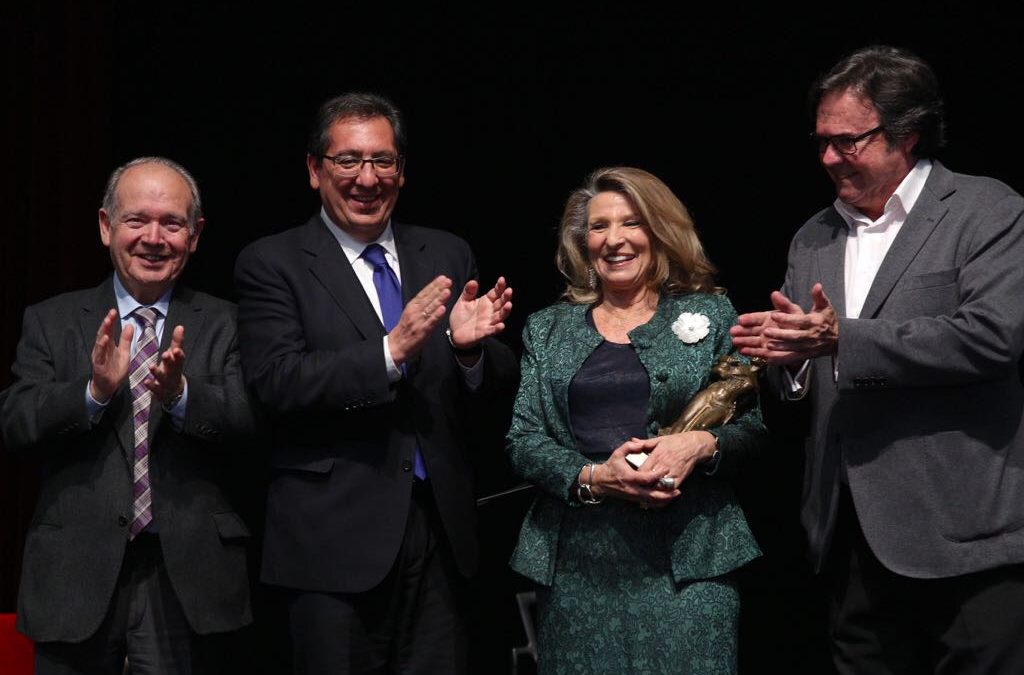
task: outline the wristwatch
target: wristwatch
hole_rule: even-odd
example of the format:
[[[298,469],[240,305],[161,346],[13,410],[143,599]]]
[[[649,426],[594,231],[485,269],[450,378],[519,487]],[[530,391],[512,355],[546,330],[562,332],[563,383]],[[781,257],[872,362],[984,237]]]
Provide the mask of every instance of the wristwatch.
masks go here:
[[[721,452],[719,448],[719,435],[716,430],[708,429],[707,430],[715,439],[715,448],[711,457],[706,460],[703,464],[704,473],[709,476],[713,475],[717,472],[721,458]]]
[[[472,356],[479,355],[482,351],[483,348],[481,343],[477,343],[474,347],[468,348],[460,348],[454,344],[450,327],[445,331],[449,344],[456,355],[465,356]]]
[[[163,403],[162,406],[165,411],[170,411],[174,409],[182,399],[185,389],[184,383],[182,383],[182,387],[180,391],[171,399]]]

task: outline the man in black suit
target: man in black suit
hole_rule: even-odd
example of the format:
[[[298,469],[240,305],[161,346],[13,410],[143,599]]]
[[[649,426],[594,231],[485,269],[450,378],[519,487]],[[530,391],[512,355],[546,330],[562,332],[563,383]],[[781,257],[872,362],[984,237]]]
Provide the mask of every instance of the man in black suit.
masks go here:
[[[36,674],[121,673],[127,656],[133,673],[203,673],[213,668],[207,634],[229,632],[251,622],[244,544],[249,531],[223,494],[231,448],[252,430],[253,421],[241,377],[233,305],[175,283],[197,245],[204,224],[197,184],[182,166],[161,157],[135,159],[112,173],[99,215],[100,234],[116,272],[98,287],[64,294],[28,308],[13,370],[16,382],[0,395],[2,431],[8,448],[40,456],[44,469],[39,500],[27,537],[19,599],[18,628],[36,641]]]
[[[375,95],[349,94],[327,101],[318,112],[306,155],[310,184],[320,195],[323,208],[304,225],[255,242],[241,253],[236,266],[243,362],[247,382],[273,416],[273,474],[269,493],[262,579],[285,589],[296,671],[306,673],[384,672],[456,673],[465,671],[465,578],[475,570],[477,557],[471,458],[479,450],[465,432],[473,406],[514,385],[517,369],[511,351],[490,337],[503,330],[513,293],[502,278],[481,297],[472,253],[465,242],[445,232],[394,223],[390,218],[404,179],[404,131],[399,111],[388,101]]]

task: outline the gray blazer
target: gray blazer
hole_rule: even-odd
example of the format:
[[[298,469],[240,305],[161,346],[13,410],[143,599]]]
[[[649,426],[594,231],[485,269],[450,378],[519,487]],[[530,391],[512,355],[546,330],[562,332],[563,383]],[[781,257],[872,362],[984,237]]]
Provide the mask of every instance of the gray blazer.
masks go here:
[[[836,381],[830,356],[813,361],[808,395],[812,409],[811,431],[807,440],[802,519],[808,533],[813,563],[820,570],[834,529],[841,463],[845,468],[858,519],[874,553],[887,568],[905,576],[921,578],[947,577],[1024,561],[1024,393],[1018,372],[1024,338],[1024,198],[996,180],[952,173],[936,161],[921,194],[877,273],[859,319],[840,319]],[[811,285],[820,280],[840,316],[844,316],[844,256],[847,226],[832,206],[811,217],[792,240],[784,293],[808,309]]]
[[[117,306],[110,277],[98,288],[63,294],[26,309],[14,370],[15,383],[0,395],[0,425],[7,448],[35,455],[43,462],[43,474],[38,503],[27,533],[18,608],[18,628],[36,641],[79,642],[94,634],[108,609],[125,552],[132,501],[131,455],[134,444],[130,397],[123,384],[95,426],[86,414],[85,391],[91,372],[90,353],[105,312]],[[159,405],[153,407],[150,420],[150,464],[154,513],[168,576],[192,629],[201,634],[231,630],[251,622],[244,544],[250,533],[221,491],[227,476],[228,451],[247,447],[234,441],[251,433],[253,420],[244,391],[237,347],[234,305],[179,286],[172,298],[160,349],[167,349],[174,325],[185,327],[185,371],[189,390],[183,429],[175,430]]]

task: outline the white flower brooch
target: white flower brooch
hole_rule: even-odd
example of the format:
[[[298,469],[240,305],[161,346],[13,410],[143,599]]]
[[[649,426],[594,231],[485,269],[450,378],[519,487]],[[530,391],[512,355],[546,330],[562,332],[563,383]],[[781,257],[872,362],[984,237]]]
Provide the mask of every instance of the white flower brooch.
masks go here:
[[[706,315],[697,313],[682,312],[672,324],[671,329],[680,340],[687,344],[693,344],[698,342],[708,335],[709,331],[710,321]]]

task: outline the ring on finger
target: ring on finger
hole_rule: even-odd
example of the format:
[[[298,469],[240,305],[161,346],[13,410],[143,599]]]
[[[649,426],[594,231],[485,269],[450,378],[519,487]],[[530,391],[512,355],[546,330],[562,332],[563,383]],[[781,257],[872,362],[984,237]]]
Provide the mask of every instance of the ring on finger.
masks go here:
[[[669,476],[665,476],[660,478],[658,482],[658,487],[668,490],[673,490],[676,486],[676,482],[674,478]]]

